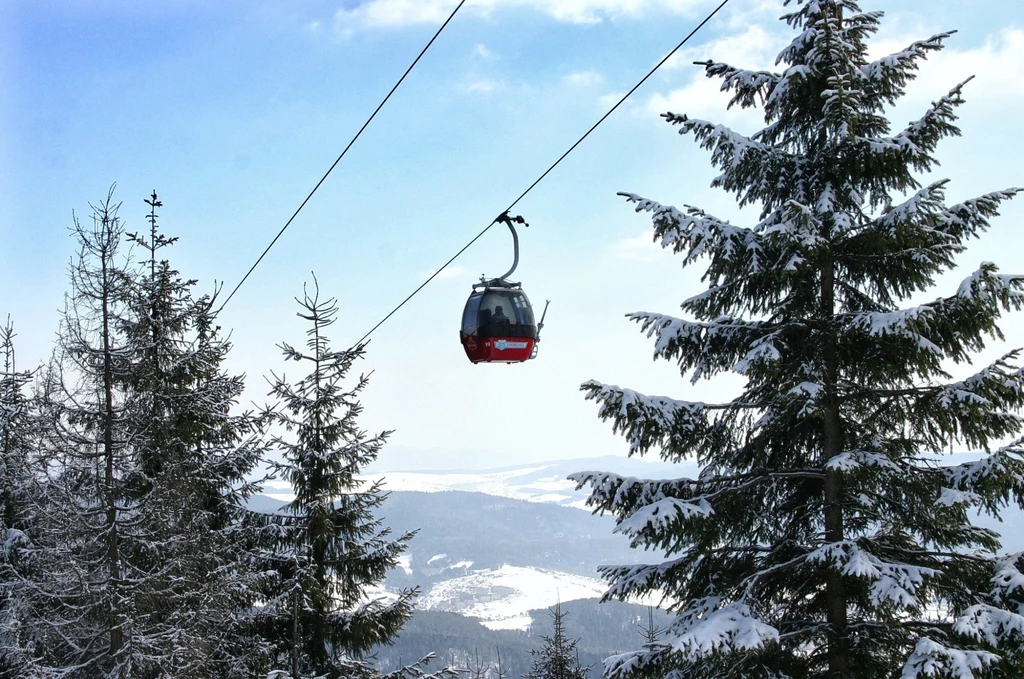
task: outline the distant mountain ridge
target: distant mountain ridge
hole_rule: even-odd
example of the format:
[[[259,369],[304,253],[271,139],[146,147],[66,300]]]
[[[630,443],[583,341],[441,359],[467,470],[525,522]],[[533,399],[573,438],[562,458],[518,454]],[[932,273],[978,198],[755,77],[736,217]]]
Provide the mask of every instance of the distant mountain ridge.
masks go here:
[[[628,476],[647,478],[693,476],[698,472],[697,466],[691,463],[673,464],[641,458],[606,457],[558,460],[488,468],[460,468],[402,469],[376,461],[360,478],[368,482],[381,481],[385,490],[426,492],[465,491],[534,502],[550,503],[584,509],[588,493],[586,489],[576,490],[574,483],[566,478],[571,474],[587,470],[609,471]],[[274,481],[269,483],[266,491],[269,496],[282,499],[291,499],[287,483]],[[422,462],[420,467],[429,466],[428,462]]]
[[[663,478],[696,478],[701,470],[695,462],[670,463],[639,457],[602,456],[604,457],[560,460],[485,469],[398,471],[383,471],[389,465],[382,463],[375,466],[376,471],[366,477],[373,480],[382,479],[386,488],[396,491],[415,490],[434,492],[445,490],[464,490],[540,503],[551,503],[586,510],[587,489],[576,490],[574,484],[565,478],[570,474],[591,470],[613,472],[622,475],[648,479]],[[1024,509],[1012,503],[1004,511],[1001,519],[982,514],[975,514],[975,523],[1001,534],[1004,552],[1024,551]],[[948,465],[977,458],[977,454],[957,453],[940,456],[941,463]],[[426,461],[420,466],[429,466]]]
[[[492,629],[524,629],[530,625],[529,609],[545,608],[566,597],[594,600],[607,588],[596,572],[601,564],[659,562],[661,556],[630,549],[626,538],[614,532],[614,518],[583,511],[587,494],[565,478],[570,473],[594,469],[644,478],[696,477],[698,470],[694,463],[676,465],[633,458],[605,457],[567,460],[476,470],[377,471],[363,478],[381,481],[390,494],[377,515],[396,534],[417,530],[399,568],[391,572],[384,583],[389,588],[420,586],[420,609],[473,615]],[[1024,512],[1014,506],[1005,512],[1004,523],[983,515],[976,522],[1003,534],[1004,551],[1024,550]],[[281,505],[284,494],[254,498],[251,506],[270,512]]]
[[[586,509],[585,502],[589,494],[586,489],[577,490],[574,483],[566,478],[571,474],[587,470],[609,471],[624,475],[645,478],[673,478],[684,475],[695,476],[698,471],[697,465],[691,463],[673,464],[639,458],[606,456],[602,457],[549,461],[489,468],[433,468],[403,469],[377,461],[360,478],[368,481],[382,481],[385,490],[394,492],[405,491],[428,492],[461,491],[482,493],[500,497]],[[275,482],[269,485],[268,494],[283,498],[289,498],[285,484]],[[430,466],[425,460],[419,467]]]
[[[614,519],[551,503],[538,503],[475,492],[457,491],[429,492],[393,491],[378,512],[383,521],[395,534],[418,531],[409,545],[402,568],[392,573],[387,581],[391,584],[428,586],[440,581],[487,569],[498,569],[505,565],[520,566],[594,577],[598,565],[612,563],[633,563],[644,553],[630,549],[626,538],[614,532]]]

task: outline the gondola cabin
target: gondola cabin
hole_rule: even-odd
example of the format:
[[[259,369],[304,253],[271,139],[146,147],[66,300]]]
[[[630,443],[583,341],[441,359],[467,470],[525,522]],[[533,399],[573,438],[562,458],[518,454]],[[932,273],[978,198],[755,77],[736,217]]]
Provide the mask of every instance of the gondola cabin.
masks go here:
[[[468,358],[474,363],[517,363],[526,361],[535,355],[538,330],[533,311],[526,294],[518,287],[487,286],[479,290],[474,288],[464,308],[460,338]]]

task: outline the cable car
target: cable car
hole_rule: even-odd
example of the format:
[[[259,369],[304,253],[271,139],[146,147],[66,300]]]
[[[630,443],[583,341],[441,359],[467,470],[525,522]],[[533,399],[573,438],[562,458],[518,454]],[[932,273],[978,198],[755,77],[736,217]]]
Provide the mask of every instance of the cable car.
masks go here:
[[[460,340],[469,360],[474,363],[520,363],[535,357],[538,349],[539,335],[547,308],[546,304],[540,323],[536,322],[532,306],[520,283],[511,282],[507,279],[515,270],[518,264],[518,237],[512,222],[528,225],[521,216],[511,217],[505,212],[494,221],[507,224],[513,236],[515,258],[512,268],[501,277],[491,279],[481,276],[480,283],[475,284],[464,308],[460,333]]]

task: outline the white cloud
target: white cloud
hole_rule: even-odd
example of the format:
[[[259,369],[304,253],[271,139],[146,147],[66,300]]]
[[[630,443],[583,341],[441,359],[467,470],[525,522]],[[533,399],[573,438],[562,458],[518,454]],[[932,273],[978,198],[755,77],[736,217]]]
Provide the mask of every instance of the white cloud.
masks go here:
[[[793,34],[781,25],[747,23],[741,32],[730,33],[725,37],[708,41],[693,47],[684,48],[665,64],[662,68],[666,70],[692,69],[702,74],[701,68],[692,62],[710,60],[718,62],[724,62],[743,68],[762,70],[774,69],[776,55],[793,39]]]
[[[626,92],[611,92],[599,97],[599,104],[605,108],[610,108],[620,101]]]
[[[569,84],[574,85],[586,86],[599,84],[603,82],[603,78],[600,73],[592,70],[574,72],[564,77],[563,81]]]
[[[644,5],[663,4],[684,4],[682,3],[664,3],[644,2],[640,0],[504,0],[492,0],[496,4],[529,6],[558,20],[579,24],[592,24],[601,23],[605,17],[634,16],[639,14]]]
[[[623,239],[618,242],[615,247],[615,254],[619,259],[644,262],[649,262],[660,258],[665,254],[662,248],[654,242],[654,231],[650,229],[635,237]]]
[[[339,9],[334,16],[335,28],[344,33],[350,33],[362,28],[385,28],[426,23],[435,24],[442,23],[454,8],[454,2],[443,0],[371,0],[351,9]]]
[[[685,13],[703,5],[699,0],[470,0],[461,11],[486,16],[497,10],[507,8],[526,8],[545,14],[557,20],[577,24],[591,24],[622,17],[640,17],[651,10]],[[456,0],[369,0],[355,8],[338,10],[334,16],[336,28],[343,33],[351,33],[359,29],[392,28],[425,23],[438,24],[444,21],[456,6]]]
[[[475,45],[474,50],[475,54],[481,57],[486,58],[492,58],[493,54],[484,44],[480,43]]]
[[[457,90],[464,93],[490,93],[499,87],[499,83],[490,79],[483,78],[464,82],[457,86]]]

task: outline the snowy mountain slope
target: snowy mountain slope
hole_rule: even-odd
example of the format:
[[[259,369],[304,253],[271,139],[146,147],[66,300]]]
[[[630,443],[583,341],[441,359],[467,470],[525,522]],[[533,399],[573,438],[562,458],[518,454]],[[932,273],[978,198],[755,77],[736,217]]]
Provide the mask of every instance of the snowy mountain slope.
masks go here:
[[[535,503],[487,494],[458,491],[432,492],[394,491],[379,511],[383,521],[396,535],[411,531],[419,531],[409,544],[402,567],[389,575],[388,582],[396,586],[418,585],[425,588],[438,582],[483,569],[497,570],[504,565],[528,567],[595,577],[599,564],[634,563],[644,555],[630,549],[626,537],[614,533],[614,519],[550,503]]]
[[[369,480],[382,480],[386,488],[395,491],[415,491],[436,492],[458,490],[483,493],[491,495],[540,503],[553,503],[561,506],[585,509],[586,490],[576,491],[573,483],[565,479],[569,474],[587,470],[609,471],[624,475],[650,479],[663,478],[696,477],[700,471],[695,463],[672,464],[644,458],[605,457],[553,461],[545,463],[493,469],[467,470],[378,471],[365,477]],[[983,514],[975,519],[977,524],[995,531],[1002,536],[1003,550],[1009,552],[1024,551],[1024,510],[1014,505],[1007,508],[1000,520]],[[941,464],[950,465],[976,458],[976,454],[961,454],[940,457]]]
[[[491,629],[524,629],[530,625],[529,609],[550,607],[560,600],[599,598],[606,588],[596,573],[599,565],[613,563],[635,563],[643,554],[630,549],[625,537],[613,533],[614,519],[559,505],[463,491],[393,491],[377,513],[394,536],[417,530],[397,568],[389,573],[384,584],[390,592],[417,585],[421,590],[418,609],[455,612],[479,618]],[[274,511],[282,501],[263,497],[253,499],[251,506],[262,511]]]
[[[642,459],[598,458],[563,461],[487,470],[380,471],[365,478],[382,479],[391,494],[379,513],[395,534],[418,530],[398,568],[389,575],[386,584],[391,590],[414,585],[421,587],[420,607],[425,610],[457,612],[478,617],[491,629],[518,629],[527,623],[529,608],[545,608],[560,600],[598,598],[605,590],[595,571],[600,564],[658,562],[659,556],[629,549],[626,538],[614,533],[614,519],[579,510],[585,498],[564,476],[590,468],[646,478],[671,478],[696,475],[696,466],[652,463]],[[1002,534],[1005,551],[1024,551],[1024,512],[1015,506],[1005,511],[1002,522],[981,516],[977,522]],[[253,505],[268,512],[280,504],[280,498],[253,498]]]
[[[542,569],[506,565],[496,569],[483,569],[437,583],[418,599],[417,608],[424,610],[456,612],[479,620],[490,629],[528,629],[532,623],[531,609],[545,608],[558,601],[599,598],[606,589],[604,582],[595,578]]]

